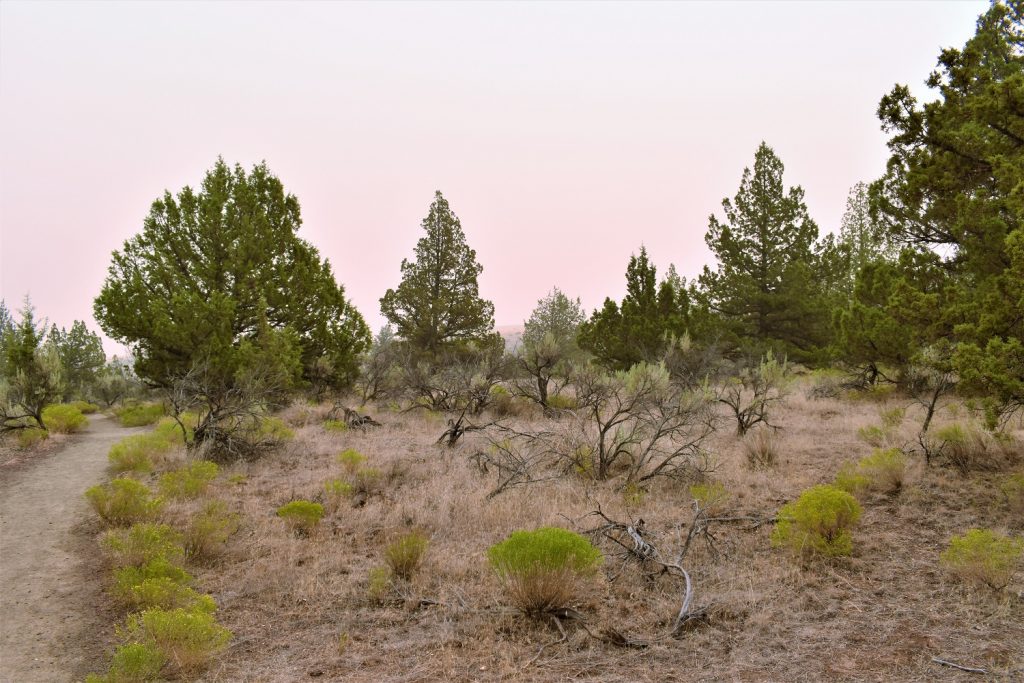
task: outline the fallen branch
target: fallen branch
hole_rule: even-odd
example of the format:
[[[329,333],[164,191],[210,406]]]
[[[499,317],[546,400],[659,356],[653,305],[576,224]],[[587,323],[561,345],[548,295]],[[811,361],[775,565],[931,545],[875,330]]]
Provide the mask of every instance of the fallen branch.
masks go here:
[[[568,635],[561,623],[558,617],[552,614],[551,617],[561,634],[561,638],[557,640],[545,644],[541,646],[536,654],[522,666],[523,670],[533,664],[543,653],[548,647],[552,647],[567,641]]]
[[[938,664],[967,672],[974,673],[986,674],[990,673],[986,669],[966,666],[962,665],[936,657],[932,657],[931,661]]]

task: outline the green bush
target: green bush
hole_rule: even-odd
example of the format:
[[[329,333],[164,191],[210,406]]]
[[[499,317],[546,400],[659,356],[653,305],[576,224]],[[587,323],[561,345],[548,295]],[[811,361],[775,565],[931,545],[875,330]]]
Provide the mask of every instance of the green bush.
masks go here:
[[[579,580],[596,572],[603,559],[601,553],[583,536],[561,528],[546,527],[531,531],[515,531],[505,540],[492,546],[488,551],[489,562],[502,580],[513,602],[527,614],[538,614],[559,607],[565,607],[576,593]]]
[[[362,467],[355,472],[352,483],[354,492],[368,496],[377,491],[380,487],[383,476],[379,469],[368,467]]]
[[[161,419],[165,414],[165,410],[163,405],[159,403],[153,403],[149,404],[136,404],[123,407],[115,411],[115,414],[123,426],[128,427],[147,426],[155,423]]]
[[[79,409],[73,405],[67,404],[58,404],[48,406],[42,410],[42,417],[48,431],[55,433],[68,434],[84,430],[88,425],[88,421]]]
[[[796,554],[804,556],[819,555],[830,557],[849,555],[852,551],[852,538],[850,530],[859,520],[861,513],[860,505],[850,493],[829,485],[818,485],[803,492],[798,499],[782,507],[779,512],[779,520],[772,535],[772,545],[786,547]]]
[[[127,602],[131,597],[130,592],[132,588],[148,580],[163,579],[185,586],[190,586],[194,578],[184,569],[164,556],[160,555],[139,566],[125,566],[114,570],[114,586],[112,591],[115,596]]]
[[[281,506],[277,509],[277,515],[284,520],[293,530],[307,534],[313,531],[319,523],[324,513],[324,509],[321,504],[305,500],[295,500]]]
[[[857,434],[860,439],[872,447],[879,448],[888,440],[888,431],[882,427],[874,425],[869,425],[858,429]]]
[[[264,417],[259,421],[258,434],[259,441],[275,441],[281,443],[292,440],[295,435],[294,431],[287,426],[283,420],[275,417]]]
[[[189,587],[166,577],[145,579],[123,589],[123,598],[125,603],[134,609],[141,609],[158,608],[167,610],[180,608],[213,613],[216,609],[216,604],[210,596],[201,594]]]
[[[145,522],[123,529],[113,529],[106,532],[101,543],[115,567],[135,566],[140,567],[158,558],[163,558],[172,563],[180,561],[184,556],[181,534],[168,525]]]
[[[708,514],[712,516],[719,514],[724,510],[725,505],[729,502],[731,495],[720,482],[708,482],[691,485],[689,490],[694,500],[698,502],[702,509]]]
[[[204,493],[208,487],[218,475],[219,469],[215,463],[208,461],[197,461],[160,476],[159,487],[163,496],[170,498],[194,498]]]
[[[354,449],[349,448],[337,455],[337,460],[348,472],[354,472],[367,461],[367,457]]]
[[[17,441],[19,448],[26,449],[30,448],[38,444],[47,439],[49,435],[47,431],[39,428],[26,428],[17,431]]]
[[[409,580],[419,568],[429,543],[428,538],[421,533],[413,531],[398,538],[388,545],[385,551],[386,563],[394,575],[405,580]]]
[[[203,668],[215,654],[224,649],[231,637],[231,631],[217,624],[211,612],[198,610],[150,608],[130,615],[121,634],[126,640],[146,645],[159,651],[174,668],[183,672],[191,672]]]
[[[140,473],[152,472],[156,463],[161,462],[165,456],[176,444],[166,432],[154,432],[129,436],[114,444],[109,451],[108,458],[111,470],[118,473],[130,471]]]
[[[883,429],[890,432],[899,428],[905,419],[906,409],[901,407],[898,407],[887,410],[881,411],[880,415],[882,422]]]
[[[346,422],[339,420],[325,420],[323,426],[326,431],[339,433],[348,431],[348,426]]]
[[[949,548],[941,554],[940,560],[948,569],[962,580],[982,583],[995,590],[1001,590],[1009,583],[1024,554],[1024,539],[1016,539],[1005,536],[988,529],[972,529],[962,536],[954,536],[950,541]]]
[[[552,410],[572,410],[577,408],[578,404],[575,398],[571,396],[560,394],[553,394],[548,397],[547,402],[548,408]]]
[[[845,465],[837,475],[834,486],[856,496],[867,489],[891,494],[898,493],[902,488],[906,477],[907,459],[903,452],[897,448],[875,449],[871,455],[862,459],[855,465]]]
[[[120,645],[115,651],[108,674],[104,676],[90,675],[85,679],[85,683],[149,683],[159,680],[160,674],[167,662],[165,655],[154,646],[136,642]]]
[[[159,515],[163,504],[162,499],[152,497],[150,489],[140,482],[125,478],[117,478],[104,485],[93,486],[85,492],[85,496],[101,519],[108,525],[123,526],[154,519]]]
[[[392,586],[392,578],[390,570],[385,567],[376,567],[371,569],[368,575],[368,580],[367,591],[370,602],[376,604],[382,604],[386,602],[391,592]]]
[[[961,472],[966,473],[973,470],[990,470],[998,468],[998,458],[990,438],[978,428],[973,426],[965,426],[959,423],[952,423],[936,430],[935,437],[940,443],[941,452],[948,460],[950,464]]]
[[[74,401],[68,404],[75,408],[84,415],[97,413],[101,408],[96,404],[81,400],[77,401]]]
[[[341,479],[334,479],[325,482],[325,500],[327,504],[327,508],[333,512],[341,506],[341,502],[352,495],[354,489],[351,483]]]
[[[1005,477],[1000,486],[1001,491],[1004,496],[1011,511],[1018,515],[1018,519],[1024,519],[1024,473],[1017,473]]]
[[[183,534],[183,542],[186,558],[190,560],[202,560],[216,555],[218,551],[239,528],[239,516],[229,511],[226,502],[218,500],[214,500],[209,502],[189,520]]]

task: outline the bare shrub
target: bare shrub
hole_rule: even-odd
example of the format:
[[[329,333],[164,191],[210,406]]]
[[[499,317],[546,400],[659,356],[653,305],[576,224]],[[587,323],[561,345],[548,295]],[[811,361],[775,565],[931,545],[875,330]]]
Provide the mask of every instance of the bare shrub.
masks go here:
[[[770,353],[755,366],[741,367],[735,375],[726,381],[725,385],[721,388],[718,401],[729,407],[736,421],[737,427],[736,435],[743,436],[755,425],[762,424],[769,426],[769,411],[772,406],[783,401],[788,383],[786,359],[780,362]]]
[[[769,427],[763,427],[749,432],[742,440],[742,449],[749,467],[753,469],[774,467],[778,461],[777,438],[775,430]]]

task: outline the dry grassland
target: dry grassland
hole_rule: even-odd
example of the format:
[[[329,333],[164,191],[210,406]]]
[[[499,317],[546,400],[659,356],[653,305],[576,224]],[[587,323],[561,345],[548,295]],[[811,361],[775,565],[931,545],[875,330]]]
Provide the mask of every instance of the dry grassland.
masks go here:
[[[687,484],[661,481],[639,496],[625,496],[615,482],[592,482],[573,476],[508,491],[488,501],[496,474],[481,472],[470,457],[488,444],[475,432],[452,450],[433,444],[445,427],[441,416],[369,409],[385,425],[368,431],[328,432],[319,423],[325,409],[294,406],[284,416],[296,429],[296,438],[283,452],[225,471],[212,493],[243,515],[242,525],[221,556],[194,571],[201,589],[217,599],[219,621],[235,633],[230,647],[202,678],[211,681],[388,681],[597,680],[601,681],[808,680],[904,681],[967,680],[974,676],[931,662],[934,657],[988,669],[1004,680],[1024,676],[1024,581],[1021,575],[1001,594],[956,582],[937,561],[951,536],[979,526],[1022,534],[1024,525],[998,497],[998,473],[961,474],[913,460],[906,485],[898,495],[866,498],[852,558],[804,566],[770,544],[770,524],[751,531],[735,524],[714,526],[717,554],[699,542],[685,559],[695,584],[695,605],[707,607],[707,619],[674,638],[666,636],[680,607],[680,580],[624,562],[607,543],[605,568],[574,607],[587,621],[565,620],[565,642],[553,622],[529,620],[509,609],[484,553],[513,530],[553,524],[583,531],[599,524],[585,515],[600,506],[611,518],[645,520],[652,542],[670,553],[692,520],[692,501]],[[905,404],[806,399],[798,390],[777,413],[779,463],[771,470],[750,470],[730,424],[724,421],[710,444],[718,462],[712,477],[732,495],[725,508],[736,513],[769,517],[808,486],[830,481],[842,464],[872,452],[857,436],[858,428],[879,423],[879,410]],[[356,494],[326,515],[314,535],[300,538],[275,515],[276,507],[295,499],[324,500],[324,481],[345,476],[336,454],[351,447],[382,474],[367,494]],[[431,539],[422,569],[381,604],[370,597],[368,574],[382,565],[386,543],[408,530],[420,530]],[[912,407],[895,441],[912,442],[920,416]],[[609,630],[650,644],[629,649],[599,638]],[[182,515],[202,503],[179,504],[169,512]],[[1015,434],[1019,470],[1022,433],[1018,422]]]

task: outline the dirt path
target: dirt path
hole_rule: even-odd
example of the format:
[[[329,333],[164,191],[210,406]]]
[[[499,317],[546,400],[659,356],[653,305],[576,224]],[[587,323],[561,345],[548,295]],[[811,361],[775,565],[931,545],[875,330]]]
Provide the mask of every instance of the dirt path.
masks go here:
[[[103,664],[96,661],[110,637],[111,623],[100,594],[103,584],[94,544],[95,525],[82,494],[86,488],[106,478],[107,454],[111,445],[128,434],[140,431],[121,428],[109,418],[92,414],[87,432],[75,437],[59,451],[10,472],[0,482],[0,683],[55,683],[81,679],[87,670]]]

